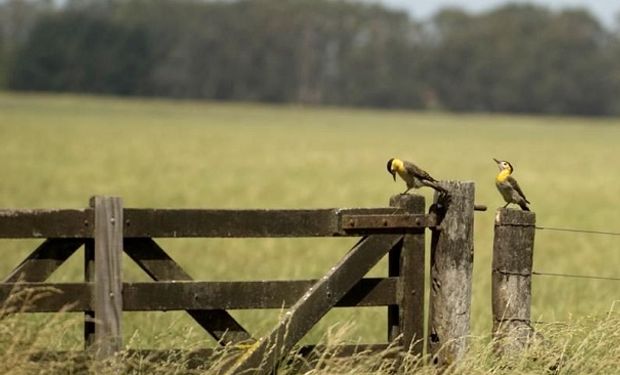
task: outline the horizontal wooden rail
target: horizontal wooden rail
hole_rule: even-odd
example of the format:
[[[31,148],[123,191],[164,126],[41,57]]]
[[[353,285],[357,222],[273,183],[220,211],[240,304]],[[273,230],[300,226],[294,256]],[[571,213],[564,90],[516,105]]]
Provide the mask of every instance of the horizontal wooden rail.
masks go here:
[[[74,210],[70,209],[54,210],[48,210],[40,209],[32,210],[26,209],[16,210],[0,209],[0,238],[92,238],[94,229],[94,211],[91,209]]]
[[[189,237],[247,238],[252,237],[311,237],[356,236],[367,234],[415,232],[427,227],[437,226],[435,215],[411,214],[404,210],[395,208],[339,209],[283,210],[224,210],[202,209],[133,209],[123,209],[123,232],[125,238],[150,237],[154,238]],[[94,224],[94,213],[93,209],[75,210],[12,210],[2,209],[0,213],[0,238],[93,238]]]
[[[211,310],[216,309],[272,309],[287,308],[293,305],[317,280],[278,281],[221,282],[169,281],[155,282],[123,283],[122,294],[123,311]],[[28,312],[54,312],[63,310],[69,312],[90,311],[93,307],[92,283],[0,283],[0,304],[4,303],[12,292],[28,290],[31,297],[24,309]],[[397,278],[367,278],[362,280],[335,305],[340,307],[384,306],[397,304],[396,293]]]

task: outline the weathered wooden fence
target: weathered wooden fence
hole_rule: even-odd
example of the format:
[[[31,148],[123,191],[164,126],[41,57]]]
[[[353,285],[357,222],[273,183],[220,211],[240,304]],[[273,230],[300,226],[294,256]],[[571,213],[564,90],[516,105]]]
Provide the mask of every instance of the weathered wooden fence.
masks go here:
[[[431,256],[431,287],[428,349],[437,363],[450,363],[463,355],[469,328],[473,242],[474,185],[468,182],[449,182],[445,185],[451,192],[449,201],[438,198],[427,215],[423,196],[399,195],[390,198],[390,207],[362,209],[268,210],[139,209],[123,207],[122,199],[115,197],[93,197],[89,208],[78,210],[0,210],[0,238],[40,238],[45,240],[0,283],[0,301],[5,301],[11,293],[26,288],[53,288],[60,291],[35,300],[26,312],[52,312],[61,311],[84,312],[84,333],[86,352],[102,360],[121,350],[122,311],[184,310],[221,345],[244,343],[250,344],[243,354],[227,368],[226,373],[268,373],[331,308],[343,306],[387,306],[388,321],[387,334],[388,343],[342,348],[342,354],[358,350],[382,350],[395,343],[404,351],[422,354],[424,348],[425,228],[433,229]],[[154,238],[212,237],[227,238],[272,237],[330,237],[353,236],[362,238],[328,273],[318,280],[223,282],[194,281],[157,243]],[[268,336],[256,338],[226,311],[233,309],[278,309],[289,308]],[[84,251],[84,283],[51,283],[45,282],[55,270],[83,245]],[[122,282],[121,260],[123,251],[156,282]],[[389,257],[389,273],[385,278],[364,278],[367,272],[385,256]]]

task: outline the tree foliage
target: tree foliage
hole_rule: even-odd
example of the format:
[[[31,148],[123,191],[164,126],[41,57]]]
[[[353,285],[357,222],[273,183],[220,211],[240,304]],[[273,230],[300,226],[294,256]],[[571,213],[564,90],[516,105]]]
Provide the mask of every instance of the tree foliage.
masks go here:
[[[0,48],[0,75],[4,64],[9,88],[20,90],[45,90],[212,99],[413,108],[440,108],[462,111],[493,111],[603,115],[620,113],[620,32],[606,29],[586,11],[578,9],[555,11],[532,5],[509,5],[481,14],[470,14],[458,9],[445,9],[426,22],[416,21],[403,12],[389,10],[377,5],[331,0],[249,0],[227,1],[169,0],[70,0],[59,10],[48,6],[14,49]],[[6,32],[0,35],[0,46],[6,43]],[[0,5],[0,17],[8,7]]]

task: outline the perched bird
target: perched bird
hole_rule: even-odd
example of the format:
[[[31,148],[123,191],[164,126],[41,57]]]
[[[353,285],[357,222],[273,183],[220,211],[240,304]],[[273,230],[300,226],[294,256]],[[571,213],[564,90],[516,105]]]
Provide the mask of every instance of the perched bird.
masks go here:
[[[526,198],[518,183],[511,175],[514,171],[513,167],[509,162],[500,160],[493,158],[497,165],[500,171],[496,177],[495,183],[499,191],[506,202],[505,208],[511,203],[517,204],[525,211],[530,211],[527,205],[529,202]]]
[[[394,158],[392,158],[387,163],[387,169],[396,181],[396,172],[406,183],[407,189],[402,193],[405,194],[412,188],[419,188],[423,186],[428,186],[443,194],[447,193],[447,190],[438,184],[438,181],[431,176],[425,171],[410,162]]]

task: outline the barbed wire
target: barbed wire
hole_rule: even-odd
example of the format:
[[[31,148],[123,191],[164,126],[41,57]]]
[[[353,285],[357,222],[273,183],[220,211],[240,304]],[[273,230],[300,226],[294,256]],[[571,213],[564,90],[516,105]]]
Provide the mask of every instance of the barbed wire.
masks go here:
[[[569,228],[547,227],[539,226],[535,226],[536,231],[537,230],[558,231],[564,232],[581,233],[589,234],[604,235],[616,236],[620,236],[620,232],[603,231],[595,230],[577,229]]]
[[[532,271],[532,275],[538,276],[561,277],[567,278],[588,279],[594,280],[615,281],[620,281],[620,277],[610,277],[604,276],[586,275],[559,273],[544,272]]]

